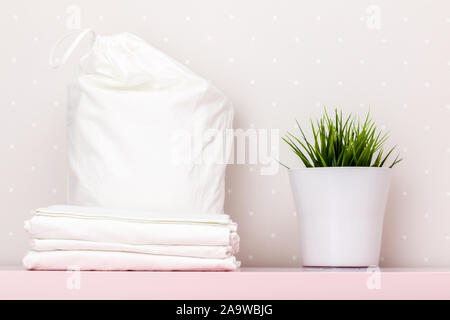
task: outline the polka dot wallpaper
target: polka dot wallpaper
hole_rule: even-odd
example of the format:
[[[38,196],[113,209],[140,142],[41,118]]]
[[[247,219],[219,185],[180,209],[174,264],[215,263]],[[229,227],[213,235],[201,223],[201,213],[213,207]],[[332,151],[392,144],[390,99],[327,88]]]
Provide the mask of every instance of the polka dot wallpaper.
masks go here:
[[[52,70],[47,62],[50,49],[60,36],[76,29],[90,27],[100,34],[111,34],[126,31],[134,33],[212,81],[228,95],[235,105],[235,128],[278,129],[281,135],[292,129],[297,118],[302,124],[320,115],[324,106],[342,108],[344,112],[365,115],[369,109],[380,128],[391,131],[390,143],[397,144],[404,160],[395,168],[385,220],[381,258],[381,266],[450,266],[450,2],[445,0],[425,1],[388,0],[306,1],[282,0],[218,1],[214,0],[94,1],[81,0],[5,1],[0,2],[1,25],[0,76],[0,264],[19,264],[29,244],[22,224],[33,208],[65,202],[66,178],[65,132],[67,84],[78,72],[77,60],[88,48],[89,40],[82,44],[61,70]],[[241,242],[239,257],[245,266],[300,266],[301,260],[297,221],[286,170],[282,166],[274,175],[262,175],[259,163],[231,164],[227,173],[226,210],[238,223]],[[279,160],[293,167],[302,165],[280,141]]]

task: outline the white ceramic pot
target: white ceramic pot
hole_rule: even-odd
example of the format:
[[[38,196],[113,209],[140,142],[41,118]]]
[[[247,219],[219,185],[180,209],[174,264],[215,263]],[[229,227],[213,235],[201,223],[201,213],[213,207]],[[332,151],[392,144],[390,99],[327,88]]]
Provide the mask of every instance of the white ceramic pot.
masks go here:
[[[327,168],[309,168],[289,169],[290,180],[300,226],[300,236],[303,265],[308,266],[351,267],[378,265],[382,234],[384,214],[388,196],[392,168],[356,167],[329,167]]]

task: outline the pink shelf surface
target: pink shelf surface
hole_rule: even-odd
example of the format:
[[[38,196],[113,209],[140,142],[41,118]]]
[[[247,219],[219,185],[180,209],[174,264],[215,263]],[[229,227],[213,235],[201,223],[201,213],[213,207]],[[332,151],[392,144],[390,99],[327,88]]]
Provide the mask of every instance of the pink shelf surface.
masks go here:
[[[235,272],[120,272],[28,271],[18,268],[2,267],[0,271],[0,299],[177,299],[339,299],[450,299],[450,269],[409,269],[405,268],[383,269],[368,269],[282,268],[271,269],[263,268],[243,268]]]

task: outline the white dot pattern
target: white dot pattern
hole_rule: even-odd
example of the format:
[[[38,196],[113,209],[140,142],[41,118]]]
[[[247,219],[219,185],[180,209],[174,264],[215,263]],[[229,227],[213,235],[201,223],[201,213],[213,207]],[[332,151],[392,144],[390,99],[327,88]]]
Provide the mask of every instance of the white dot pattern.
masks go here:
[[[381,260],[382,265],[449,266],[448,247],[450,240],[450,149],[448,124],[450,120],[450,92],[447,85],[450,78],[450,43],[448,37],[450,2],[441,2],[429,7],[421,0],[405,6],[396,3],[378,5],[381,13],[379,26],[370,24],[375,20],[362,6],[329,7],[319,3],[296,3],[288,6],[275,2],[270,6],[246,6],[230,3],[225,10],[219,10],[214,2],[203,2],[203,11],[193,11],[189,4],[180,3],[176,14],[168,14],[173,8],[162,2],[144,2],[141,7],[123,6],[118,20],[112,10],[84,3],[81,12],[81,27],[91,27],[102,33],[119,29],[135,33],[213,82],[232,99],[235,107],[235,126],[242,128],[277,128],[282,133],[295,130],[294,118],[304,125],[321,114],[323,107],[341,107],[346,112],[363,114],[369,109],[380,127],[391,131],[390,143],[397,144],[404,160],[395,168],[386,215]],[[64,8],[50,6],[43,12],[39,3],[30,2],[25,8],[19,4],[12,4],[4,19],[7,31],[2,39],[9,45],[0,54],[8,81],[4,83],[3,105],[0,130],[2,157],[7,165],[0,167],[2,199],[10,216],[0,218],[0,240],[11,242],[11,247],[0,246],[0,265],[3,259],[20,262],[26,240],[21,224],[32,208],[65,202],[66,166],[65,152],[66,86],[73,77],[78,57],[72,57],[62,71],[54,71],[47,66],[48,51],[59,36],[71,30],[66,26],[69,16]],[[298,222],[301,213],[295,210],[285,167],[280,167],[278,175],[266,176],[260,175],[260,164],[231,165],[227,173],[226,202],[225,212],[238,222],[242,243],[239,257],[244,266],[297,265],[301,263]],[[281,143],[278,160],[292,167],[299,166],[299,160]]]

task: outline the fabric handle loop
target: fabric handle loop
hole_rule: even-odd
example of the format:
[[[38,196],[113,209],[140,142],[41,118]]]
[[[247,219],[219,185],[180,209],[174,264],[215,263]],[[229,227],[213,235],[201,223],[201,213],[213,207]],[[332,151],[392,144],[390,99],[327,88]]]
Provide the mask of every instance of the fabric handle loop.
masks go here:
[[[86,28],[88,29],[77,30],[69,33],[61,37],[55,44],[51,50],[49,58],[49,63],[52,68],[58,68],[62,66],[66,62],[82,40],[90,33],[92,33],[95,39],[95,33],[92,29]],[[61,44],[65,40],[70,37],[76,34],[78,35],[71,44],[68,48],[63,55],[61,59],[55,58],[55,54],[56,50]],[[80,60],[81,61],[88,55],[84,55]]]

